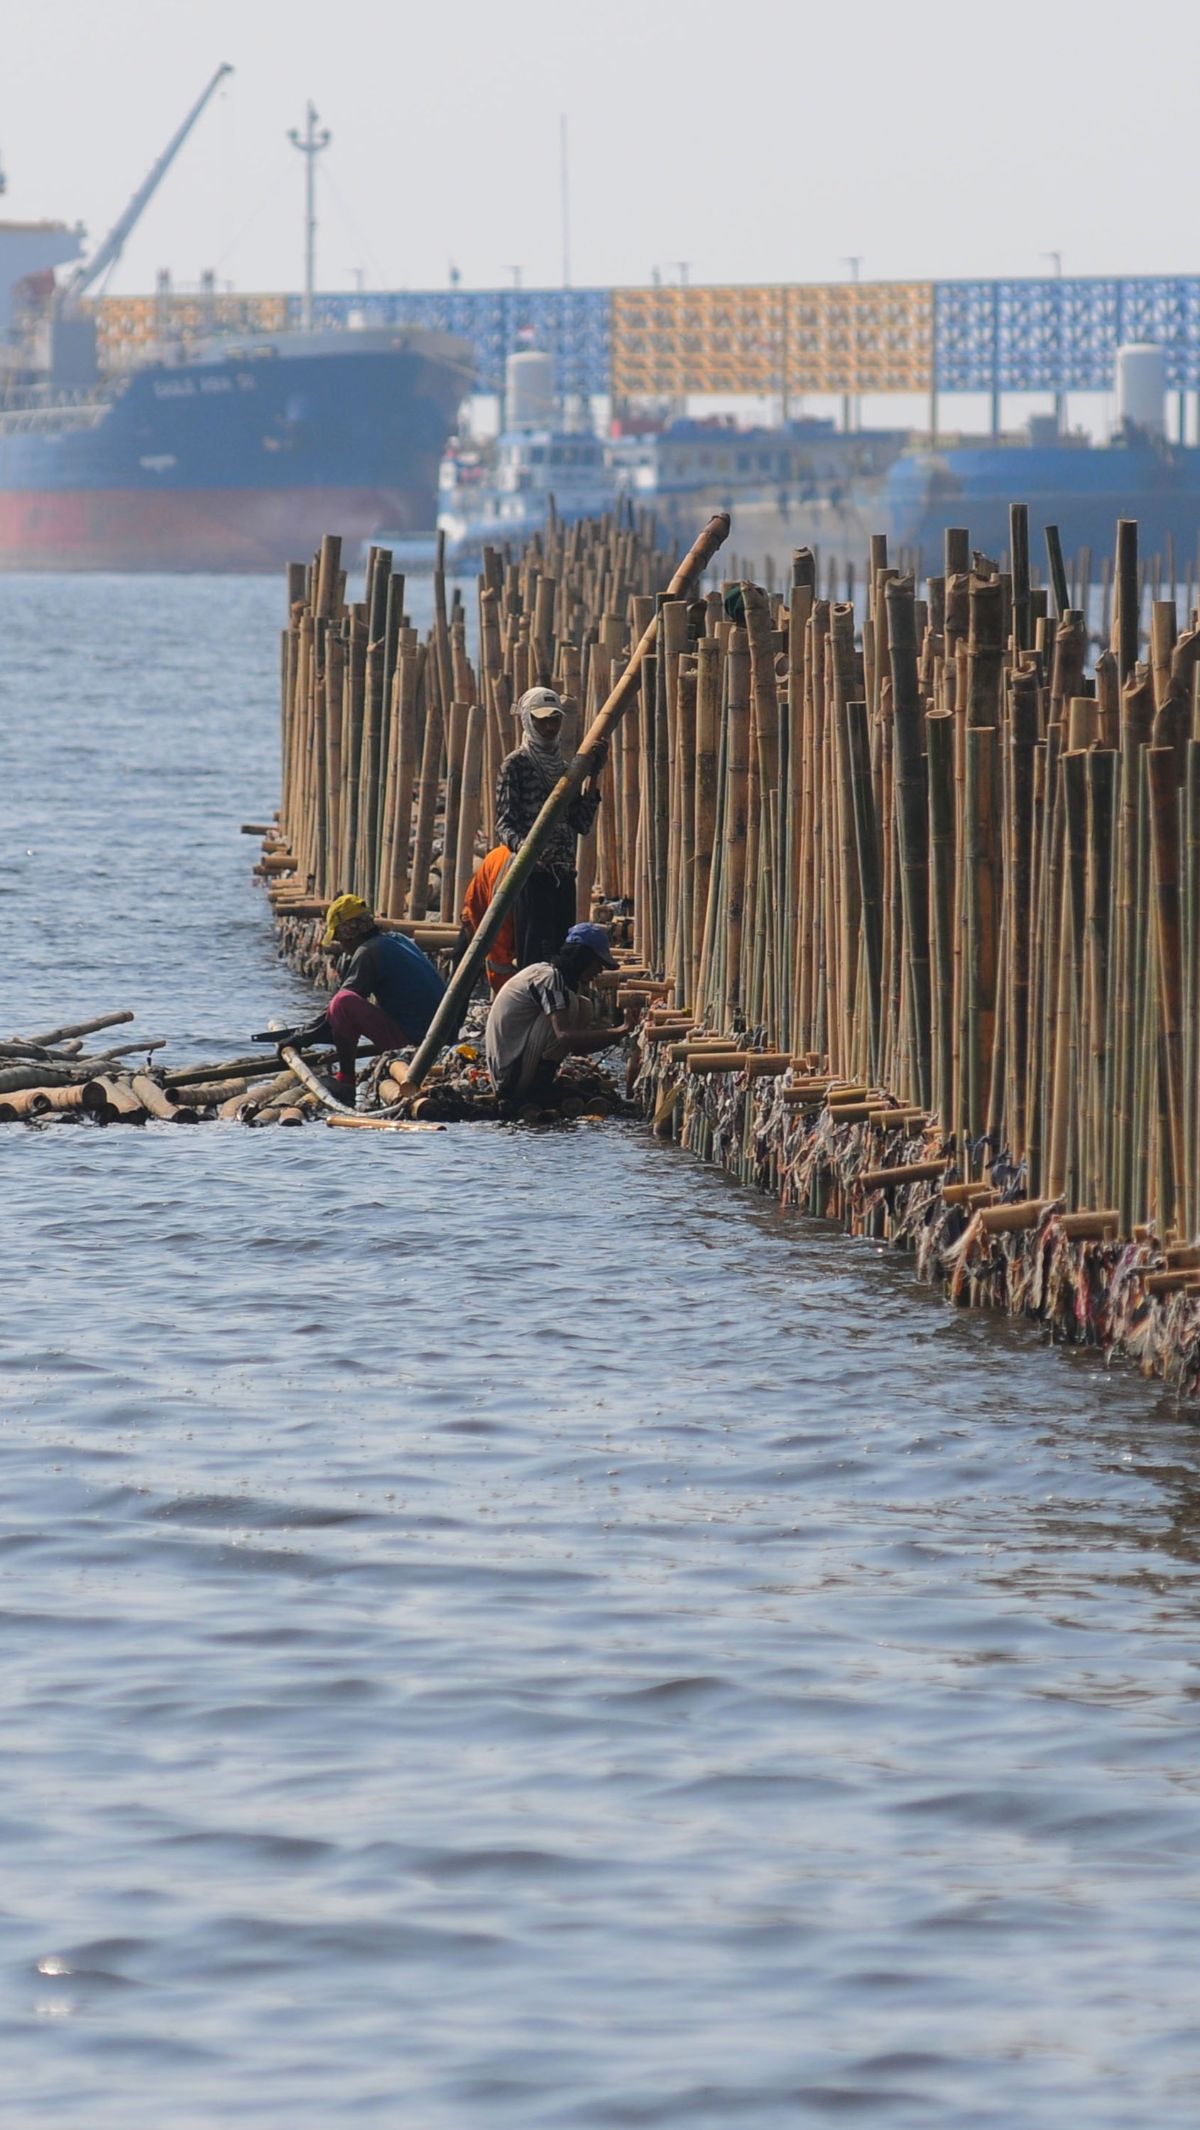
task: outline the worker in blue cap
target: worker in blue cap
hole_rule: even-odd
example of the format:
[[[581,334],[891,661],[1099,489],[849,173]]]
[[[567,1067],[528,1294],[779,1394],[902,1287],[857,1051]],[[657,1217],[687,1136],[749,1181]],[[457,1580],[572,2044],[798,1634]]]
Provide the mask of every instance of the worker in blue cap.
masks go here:
[[[559,952],[550,959],[532,963],[507,981],[493,1001],[486,1024],[485,1045],[489,1071],[504,1114],[513,1116],[528,1105],[544,1106],[550,1099],[558,1066],[567,1055],[584,1054],[608,1048],[634,1029],[637,1015],[631,1010],[618,1022],[601,1021],[582,991],[604,971],[617,969],[604,926],[581,922],[570,929]]]

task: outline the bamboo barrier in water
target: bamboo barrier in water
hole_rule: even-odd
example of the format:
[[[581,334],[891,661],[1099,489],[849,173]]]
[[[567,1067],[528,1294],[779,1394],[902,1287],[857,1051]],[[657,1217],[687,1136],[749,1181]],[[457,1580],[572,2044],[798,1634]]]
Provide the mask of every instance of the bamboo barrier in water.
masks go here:
[[[1139,568],[1136,526],[1123,522],[1102,579],[1104,640],[1096,642],[1091,557],[1066,560],[1050,528],[1046,585],[1038,584],[1026,511],[1013,506],[1009,567],[970,554],[966,530],[948,534],[941,571],[918,582],[874,539],[864,566],[826,573],[809,550],[796,549],[782,590],[728,578],[699,599],[655,597],[670,572],[648,525],[552,526],[517,559],[489,550],[479,582],[475,666],[439,576],[430,636],[418,643],[384,554],[373,551],[364,600],[347,608],[336,540],[306,569],[293,569],[284,662],[284,805],[263,850],[270,894],[299,952],[328,896],[355,885],[430,947],[443,943],[474,859],[489,844],[495,768],[514,739],[511,706],[535,678],[551,680],[588,725],[649,625],[654,631],[608,766],[595,842],[582,854],[580,911],[612,922],[648,1012],[637,1056],[640,1093],[659,1130],[804,1204],[922,1246],[925,1262],[982,1298],[990,1278],[1014,1307],[1046,1287],[1033,1258],[1070,1246],[1073,1274],[1058,1289],[1103,1342],[1121,1251],[1155,1277],[1172,1269],[1171,1306],[1200,1286],[1200,1270],[1162,1263],[1200,1231],[1200,625]],[[1156,1291],[1126,1280],[1132,1310]]]
[[[363,600],[346,603],[340,539],[328,535],[312,565],[292,565],[288,576],[289,621],[282,645],[282,800],[277,823],[268,826],[260,868],[276,911],[303,919],[340,892],[360,892],[383,921],[401,924],[434,950],[456,934],[460,904],[475,864],[494,839],[494,792],[499,762],[519,738],[512,708],[538,679],[558,684],[569,729],[604,698],[618,645],[627,656],[630,599],[639,598],[654,611],[653,588],[670,576],[670,565],[654,548],[649,527],[606,518],[583,525],[551,525],[516,563],[487,548],[477,590],[476,662],[467,657],[465,615],[449,603],[442,561],[434,572],[434,623],[422,642],[404,613],[404,583],[384,549],[369,550]],[[610,783],[601,830],[606,859],[620,869],[627,861],[628,810],[618,804]]]

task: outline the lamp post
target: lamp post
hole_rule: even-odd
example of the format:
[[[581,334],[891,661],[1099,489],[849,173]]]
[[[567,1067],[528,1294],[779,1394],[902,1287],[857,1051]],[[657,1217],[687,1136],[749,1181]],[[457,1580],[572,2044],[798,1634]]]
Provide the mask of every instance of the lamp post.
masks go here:
[[[1067,397],[1062,383],[1064,368],[1064,349],[1062,293],[1061,287],[1057,290],[1056,315],[1056,346],[1057,380],[1054,395],[1054,407],[1056,434],[1061,436],[1065,432],[1067,413]],[[1042,258],[1051,262],[1055,279],[1060,283],[1063,275],[1062,254],[1060,250],[1048,250],[1042,253]]]
[[[857,431],[860,419],[860,404],[857,392],[846,391],[843,395],[843,428],[845,432]],[[842,262],[849,268],[851,282],[856,285],[860,283],[863,255],[844,255]],[[858,326],[857,305],[856,301],[852,313],[852,329],[851,348],[853,373],[857,383]]]

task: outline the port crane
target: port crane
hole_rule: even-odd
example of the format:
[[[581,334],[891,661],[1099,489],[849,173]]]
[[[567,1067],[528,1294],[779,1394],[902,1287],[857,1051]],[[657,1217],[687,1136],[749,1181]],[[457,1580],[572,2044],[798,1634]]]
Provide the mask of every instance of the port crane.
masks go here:
[[[90,259],[83,261],[63,284],[59,294],[61,308],[72,307],[115,267],[130,235],[219,85],[234,70],[230,64],[222,63],[216,70],[203,91],[128,203],[125,209]]]

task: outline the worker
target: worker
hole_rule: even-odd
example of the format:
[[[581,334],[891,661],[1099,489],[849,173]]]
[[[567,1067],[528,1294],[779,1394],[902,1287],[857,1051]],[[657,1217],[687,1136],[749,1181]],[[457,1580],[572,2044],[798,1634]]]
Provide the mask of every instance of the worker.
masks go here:
[[[462,910],[460,930],[454,951],[455,965],[461,960],[484,918],[513,854],[505,844],[498,844],[480,861],[467,888]],[[504,917],[491,943],[484,966],[493,997],[517,970],[514,923],[511,909]]]
[[[310,1043],[333,1042],[338,1066],[329,1083],[333,1093],[353,1106],[356,1088],[355,1061],[359,1042],[364,1039],[378,1051],[390,1051],[419,1043],[427,1032],[446,988],[432,963],[413,940],[401,934],[382,931],[365,900],[347,892],[329,904],[322,946],[338,956],[349,955],[340,985],[323,1014],[306,1028],[295,1032],[295,1040]]]
[[[616,967],[605,928],[592,922],[572,925],[557,955],[531,964],[510,979],[494,999],[487,1020],[485,1038],[487,1064],[504,1115],[513,1116],[529,1103],[544,1106],[551,1096],[558,1065],[567,1055],[588,1053],[609,1047],[637,1025],[632,1008],[618,1024],[600,1020],[580,991],[602,972]]]
[[[516,961],[519,969],[556,954],[577,915],[576,845],[579,837],[592,832],[600,802],[597,778],[608,751],[606,740],[592,750],[592,774],[572,798],[517,897],[514,907]],[[517,707],[523,734],[520,746],[504,758],[499,771],[496,796],[496,836],[514,855],[522,847],[547,798],[569,768],[560,747],[564,708],[558,695],[550,687],[538,686],[524,692]]]

